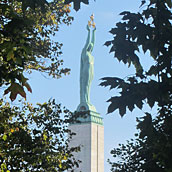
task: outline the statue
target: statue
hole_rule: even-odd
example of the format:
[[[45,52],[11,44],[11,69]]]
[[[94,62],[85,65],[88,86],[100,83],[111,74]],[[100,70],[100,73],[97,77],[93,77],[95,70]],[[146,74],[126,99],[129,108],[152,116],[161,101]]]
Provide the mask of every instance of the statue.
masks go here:
[[[91,110],[96,111],[93,105],[91,105],[90,98],[90,91],[91,83],[93,79],[94,73],[94,57],[90,54],[92,53],[95,41],[95,33],[96,29],[94,21],[94,17],[93,15],[89,18],[91,18],[91,21],[89,21],[87,27],[86,27],[88,31],[88,35],[85,46],[84,47],[81,54],[80,74],[80,104],[77,110],[80,111],[87,110]],[[91,25],[94,28],[92,32],[92,37],[91,39],[90,29]]]

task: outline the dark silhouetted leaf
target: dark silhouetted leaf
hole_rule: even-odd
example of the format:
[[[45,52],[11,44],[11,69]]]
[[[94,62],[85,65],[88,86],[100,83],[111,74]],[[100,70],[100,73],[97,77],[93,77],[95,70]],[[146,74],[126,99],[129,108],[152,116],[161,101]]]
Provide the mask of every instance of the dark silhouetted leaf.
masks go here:
[[[81,5],[80,6],[81,2],[85,4],[89,4],[89,0],[65,0],[65,4],[68,4],[72,2],[74,3],[74,8],[77,12],[79,10]]]
[[[108,108],[108,109],[107,113],[111,113],[115,111],[116,109],[114,105],[112,104],[114,103],[111,103]]]
[[[100,80],[104,80],[104,82],[102,82],[101,81],[100,86],[106,86],[104,87],[110,86],[110,90],[111,89],[118,87],[123,81],[122,79],[115,77],[105,77]]]
[[[32,93],[32,90],[30,86],[26,81],[24,85],[26,87],[28,91]]]
[[[111,45],[112,42],[111,41],[107,41],[104,45],[108,46]]]

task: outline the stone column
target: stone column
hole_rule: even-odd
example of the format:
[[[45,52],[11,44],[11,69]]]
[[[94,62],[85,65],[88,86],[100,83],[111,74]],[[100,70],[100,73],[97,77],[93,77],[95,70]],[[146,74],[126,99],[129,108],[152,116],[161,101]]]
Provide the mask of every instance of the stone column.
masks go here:
[[[77,121],[81,121],[74,123],[70,124],[69,128],[76,134],[71,141],[70,144],[71,147],[81,145],[81,151],[77,153],[75,153],[75,158],[80,160],[82,161],[78,169],[75,169],[75,172],[104,172],[104,128],[102,120],[102,118],[99,113],[91,111],[87,111],[86,118],[79,117]]]

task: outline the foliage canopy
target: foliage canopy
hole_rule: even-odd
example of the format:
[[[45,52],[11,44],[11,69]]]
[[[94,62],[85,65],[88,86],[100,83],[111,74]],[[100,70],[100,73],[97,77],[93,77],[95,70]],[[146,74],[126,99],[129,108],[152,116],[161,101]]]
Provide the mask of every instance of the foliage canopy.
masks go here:
[[[1,119],[0,128],[0,171],[42,171],[57,172],[64,171],[68,169],[73,170],[77,165],[78,167],[78,162],[73,158],[72,152],[79,151],[79,147],[69,147],[69,142],[73,134],[68,129],[68,124],[71,119],[71,112],[65,108],[61,108],[61,104],[56,104],[54,100],[47,101],[49,103],[38,104],[37,107],[33,107],[33,105],[25,102],[21,108],[15,106],[11,107],[9,103],[4,103],[4,101],[0,99],[0,121]]]
[[[106,86],[110,86],[110,89],[118,89],[120,96],[115,96],[109,99],[110,105],[108,109],[108,114],[118,109],[121,116],[125,116],[127,108],[131,111],[137,107],[143,110],[143,105],[148,104],[151,108],[157,104],[157,114],[154,120],[150,113],[146,112],[144,117],[140,118],[142,119],[137,118],[138,123],[137,128],[139,131],[135,139],[132,139],[125,144],[119,144],[119,148],[114,148],[111,152],[114,158],[118,158],[116,162],[109,161],[112,167],[110,171],[119,172],[150,172],[154,171],[161,172],[168,172],[172,171],[172,129],[171,125],[172,119],[172,103],[171,99],[172,95],[172,72],[171,68],[172,56],[172,7],[172,2],[168,0],[160,1],[162,0],[143,0],[141,6],[140,12],[134,13],[127,11],[122,12],[122,21],[116,24],[115,28],[111,29],[110,33],[114,36],[114,39],[105,43],[106,46],[111,46],[110,52],[114,53],[114,57],[119,61],[121,61],[129,66],[133,64],[136,70],[135,75],[123,79],[116,77],[106,77],[102,79],[104,81],[99,85]],[[150,56],[153,59],[153,63],[147,72],[145,70],[140,61],[139,53],[141,49],[144,53],[149,52]]]
[[[171,11],[172,2],[168,0],[161,1],[161,0],[149,0],[147,1],[142,1],[141,11],[137,13],[132,13],[128,11],[121,12],[122,17],[122,21],[116,24],[116,27],[111,29],[110,33],[114,36],[114,39],[105,43],[106,46],[111,46],[110,53],[114,53],[114,56],[117,60],[122,62],[130,67],[130,65],[134,65],[136,71],[135,75],[131,76],[126,79],[122,79],[117,77],[106,77],[102,79],[103,81],[100,85],[104,86],[108,86],[112,89],[116,88],[120,90],[120,96],[114,96],[109,99],[110,105],[108,109],[108,114],[118,109],[121,116],[125,115],[128,108],[131,112],[136,107],[142,109],[145,102],[152,108],[156,103],[161,107],[170,103],[171,101],[172,89],[172,72],[171,68],[172,46],[172,20]],[[151,66],[148,71],[145,71],[142,65],[138,54],[142,50],[145,54],[145,52],[149,52],[150,56],[154,62]]]
[[[167,107],[159,111],[158,116],[153,120],[151,114],[147,113],[145,116],[140,119],[136,119],[138,123],[137,128],[139,132],[134,140],[132,139],[125,144],[119,144],[119,148],[114,148],[111,152],[114,158],[118,157],[117,161],[113,162],[109,161],[111,165],[111,171],[116,172],[150,172],[154,171],[159,172],[168,172],[172,171],[172,126],[171,128],[172,116],[171,108]]]
[[[51,39],[59,29],[60,24],[70,24],[73,18],[69,16],[70,10],[70,5],[65,4],[63,0],[54,0],[50,1],[42,0],[2,0],[0,3],[0,87],[4,89],[5,88],[4,94],[10,93],[10,100],[15,100],[18,94],[25,98],[26,98],[25,88],[32,93],[31,87],[26,76],[26,72],[30,73],[34,70],[45,73],[54,78],[58,78],[69,73],[69,69],[60,67],[64,61],[58,58],[62,54],[61,50],[62,44]],[[69,142],[71,138],[72,134],[68,129],[68,125],[71,119],[71,113],[68,109],[63,108],[53,100],[48,101],[47,103],[39,104],[35,107],[28,103],[23,104],[19,102],[20,106],[12,106],[1,98],[0,103],[0,171],[4,172],[17,171],[42,171],[59,172],[67,170],[74,171],[74,168],[78,166],[78,161],[76,161],[72,154],[74,152],[79,151],[79,147],[69,147]]]
[[[21,96],[26,98],[26,94],[24,88],[25,86],[29,92],[33,92],[28,82],[28,78],[25,77],[25,72],[31,72],[34,70],[46,73],[51,76],[55,78],[59,78],[63,74],[67,74],[69,71],[69,69],[64,69],[59,67],[63,64],[63,60],[60,60],[59,57],[62,53],[61,50],[62,44],[52,40],[51,38],[56,32],[59,28],[59,24],[70,24],[73,18],[68,15],[69,11],[70,13],[69,5],[65,5],[62,0],[60,1],[54,0],[49,2],[42,0],[35,0],[37,1],[29,0],[22,1],[20,0],[2,0],[0,3],[0,85],[1,87],[5,85],[7,87],[4,94],[10,93],[10,99],[14,101],[19,93]]]

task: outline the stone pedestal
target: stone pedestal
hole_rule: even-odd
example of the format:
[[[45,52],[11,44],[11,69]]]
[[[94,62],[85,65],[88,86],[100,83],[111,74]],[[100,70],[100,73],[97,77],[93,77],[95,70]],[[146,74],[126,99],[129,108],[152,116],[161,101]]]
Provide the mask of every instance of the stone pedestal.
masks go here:
[[[80,117],[79,120],[81,122],[77,122],[70,125],[69,128],[76,134],[72,139],[70,143],[70,147],[81,145],[81,151],[75,154],[75,158],[82,161],[79,168],[74,170],[76,171],[74,172],[104,172],[104,129],[102,119],[99,113],[91,111],[88,111],[85,118]]]

